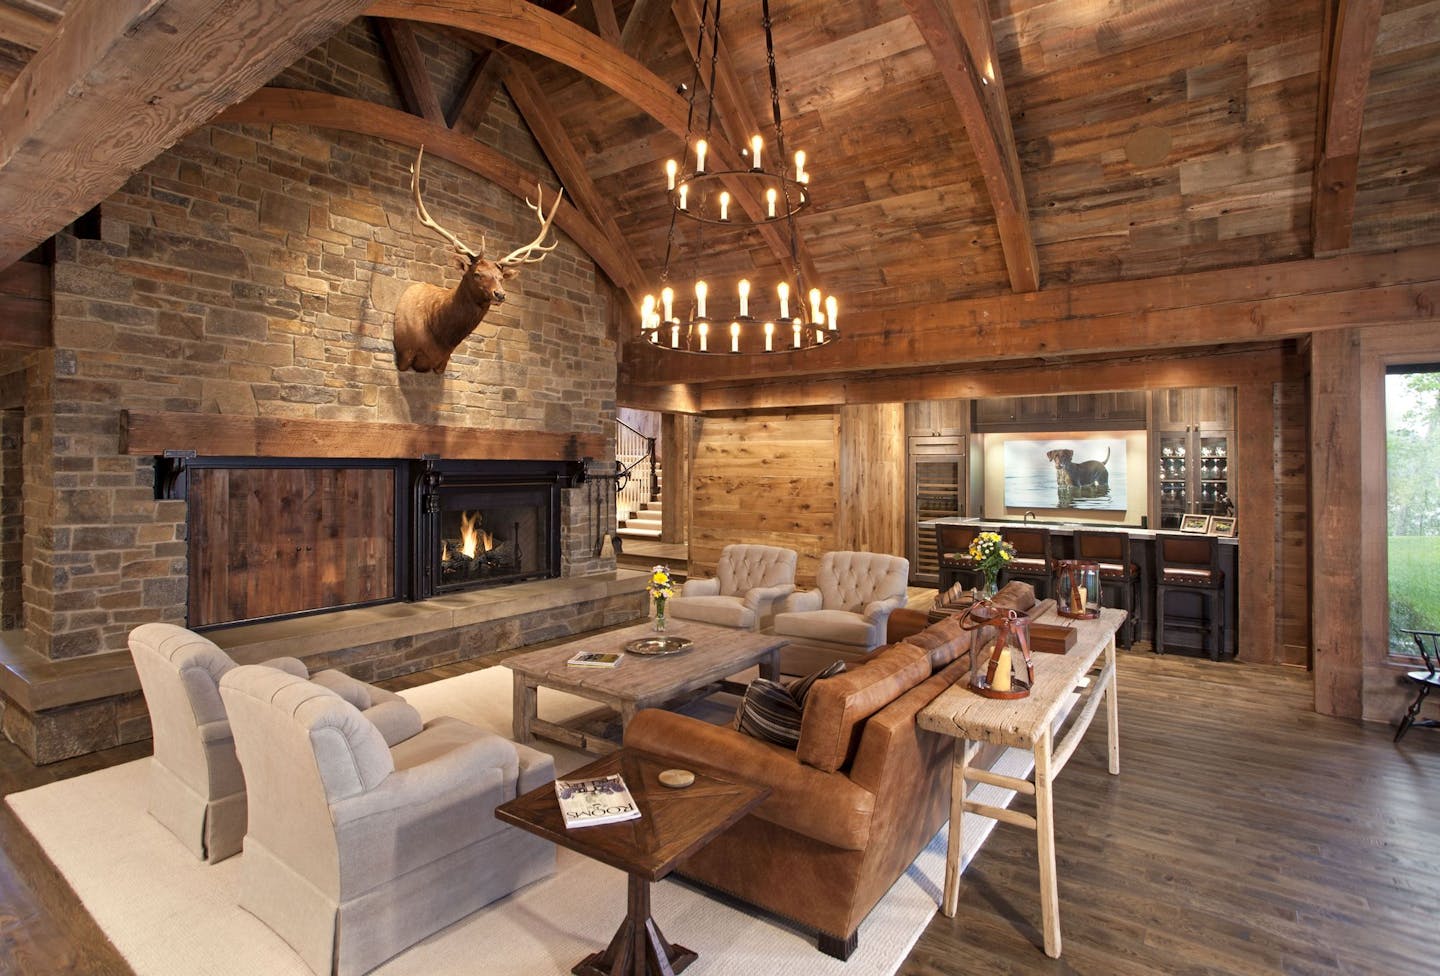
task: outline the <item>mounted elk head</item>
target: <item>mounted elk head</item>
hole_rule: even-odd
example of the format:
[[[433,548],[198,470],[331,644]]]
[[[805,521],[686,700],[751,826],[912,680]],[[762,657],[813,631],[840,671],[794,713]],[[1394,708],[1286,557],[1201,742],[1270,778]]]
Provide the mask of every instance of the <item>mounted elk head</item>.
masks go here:
[[[413,283],[401,296],[395,309],[394,346],[397,369],[443,373],[454,350],[475,330],[493,304],[502,304],[506,298],[503,282],[516,276],[524,264],[541,262],[558,243],[543,244],[564,194],[562,188],[548,216],[543,211],[543,189],[537,185],[537,203],[526,202],[542,225],[536,239],[494,262],[484,257],[484,237],[479,250],[474,250],[431,218],[422,202],[419,184],[423,145],[412,168],[412,191],[420,222],[438,233],[450,243],[465,270],[460,282],[452,289],[425,283]]]

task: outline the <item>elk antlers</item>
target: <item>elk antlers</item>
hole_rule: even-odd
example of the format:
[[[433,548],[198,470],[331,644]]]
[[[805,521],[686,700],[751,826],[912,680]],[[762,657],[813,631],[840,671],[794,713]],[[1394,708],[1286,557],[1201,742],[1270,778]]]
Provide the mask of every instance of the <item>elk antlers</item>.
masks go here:
[[[416,163],[412,168],[412,194],[422,224],[434,230],[446,239],[460,252],[473,259],[483,256],[486,241],[482,235],[480,250],[478,251],[469,247],[454,234],[442,226],[429,215],[423,203],[420,190],[420,172],[424,149],[423,144],[418,151]]]
[[[542,246],[541,242],[548,232],[563,197],[563,186],[559,192],[548,216],[543,212],[543,187],[537,181],[537,202],[532,204],[526,196],[526,205],[536,213],[541,222],[541,228],[536,238],[528,244],[514,250],[496,263],[502,266],[509,266],[526,263],[537,263],[558,246],[558,241],[553,241],[547,246]]]

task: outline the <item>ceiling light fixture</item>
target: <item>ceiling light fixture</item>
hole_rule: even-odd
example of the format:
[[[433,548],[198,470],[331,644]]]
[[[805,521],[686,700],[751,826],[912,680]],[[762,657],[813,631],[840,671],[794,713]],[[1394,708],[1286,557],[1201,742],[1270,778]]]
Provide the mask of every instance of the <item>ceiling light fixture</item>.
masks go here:
[[[807,283],[800,263],[796,217],[810,202],[804,149],[788,157],[780,105],[769,0],[762,0],[762,23],[765,38],[773,125],[774,152],[767,152],[763,136],[756,132],[739,154],[750,162],[747,169],[713,169],[714,96],[719,55],[721,0],[703,0],[689,96],[689,111],[682,161],[667,160],[663,169],[671,211],[660,293],[645,295],[640,312],[643,338],[661,348],[684,352],[729,354],[795,351],[812,348],[838,340],[838,300]],[[671,284],[671,268],[676,249],[676,229],[681,217],[695,226],[693,253],[697,265],[706,255],[703,236],[707,225],[757,228],[763,224],[784,221],[788,230],[790,273],[772,288],[752,291],[750,280],[741,277],[735,285],[736,303],[711,291],[698,273],[692,285],[679,291]],[[707,43],[709,48],[709,83],[705,87],[707,104],[697,106]],[[759,209],[753,217],[736,197],[743,192]],[[698,128],[697,111],[704,111],[703,127]],[[764,167],[767,158],[773,162],[773,170]]]

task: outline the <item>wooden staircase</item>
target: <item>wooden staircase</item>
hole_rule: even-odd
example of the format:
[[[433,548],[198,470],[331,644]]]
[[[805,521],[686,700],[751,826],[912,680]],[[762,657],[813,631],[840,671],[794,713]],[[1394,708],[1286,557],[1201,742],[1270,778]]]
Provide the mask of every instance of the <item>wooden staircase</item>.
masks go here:
[[[623,538],[657,540],[661,539],[662,505],[660,498],[661,470],[657,463],[655,482],[651,498],[641,503],[638,509],[630,509],[628,516],[619,518],[617,524],[617,534]]]

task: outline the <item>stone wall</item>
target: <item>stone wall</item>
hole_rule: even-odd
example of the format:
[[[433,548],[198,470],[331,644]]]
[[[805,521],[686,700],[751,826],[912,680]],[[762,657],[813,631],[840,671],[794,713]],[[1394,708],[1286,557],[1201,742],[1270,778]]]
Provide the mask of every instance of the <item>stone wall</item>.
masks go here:
[[[558,231],[559,248],[506,285],[508,297],[456,351],[444,376],[396,372],[391,341],[394,302],[412,281],[454,285],[461,275],[445,242],[418,222],[409,192],[413,149],[364,136],[294,126],[214,125],[201,127],[144,168],[102,206],[98,241],[61,233],[54,243],[54,348],[29,357],[23,417],[23,621],[26,651],[52,661],[125,650],[128,631],[147,621],[186,622],[185,502],[155,500],[153,459],[120,454],[117,423],[121,410],[298,418],[335,422],[370,421],[503,430],[604,434],[609,445],[599,465],[613,464],[616,368],[613,338],[607,337],[608,288],[585,253]],[[440,159],[424,160],[424,195],[430,214],[466,241],[503,253],[533,238],[539,225],[523,201]],[[325,90],[395,105],[394,87],[367,22],[360,21],[286,71],[274,84]],[[613,570],[615,560],[596,556],[586,488],[564,492],[563,575]],[[555,182],[502,90],[476,138]],[[474,57],[439,34],[422,33],[443,101],[459,90]],[[15,470],[13,420],[6,419],[0,477]],[[14,515],[0,510],[0,558],[13,551]],[[0,612],[19,623],[8,589],[0,589]]]
[[[21,559],[23,522],[21,453],[23,413],[20,409],[0,410],[0,631],[14,630],[20,626],[22,615]]]

